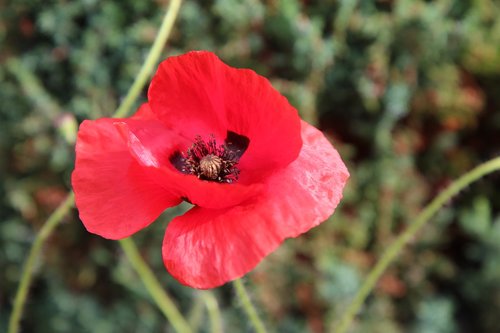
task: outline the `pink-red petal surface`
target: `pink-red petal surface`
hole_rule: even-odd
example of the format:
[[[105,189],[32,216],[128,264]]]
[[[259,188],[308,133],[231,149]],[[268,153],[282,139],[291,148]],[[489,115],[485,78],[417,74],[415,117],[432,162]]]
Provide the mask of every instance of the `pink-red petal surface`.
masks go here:
[[[88,231],[112,239],[118,239],[127,237],[150,224],[167,208],[179,204],[182,199],[158,184],[155,180],[148,176],[144,168],[139,165],[130,153],[126,142],[115,124],[116,119],[101,119],[94,121],[84,121],[80,126],[76,148],[76,156],[75,169],[72,175],[72,182],[75,193],[75,198],[81,219]],[[120,120],[132,122],[141,120]]]
[[[166,267],[172,275],[182,283],[194,287],[203,289],[215,287],[242,276],[256,266],[266,255],[275,250],[284,239],[297,236],[324,221],[331,215],[342,197],[342,191],[349,174],[338,154],[321,132],[302,121],[302,137],[304,144],[298,158],[283,170],[278,170],[268,180],[265,193],[254,200],[228,209],[215,210],[195,207],[182,216],[175,218],[167,227],[163,245],[163,258]]]
[[[250,145],[240,161],[241,170],[248,170],[247,175],[256,175],[288,164],[296,158],[301,148],[300,119],[297,112],[280,93],[272,87],[268,80],[247,69],[235,69],[224,64],[217,56],[210,52],[198,51],[175,57],[171,57],[161,63],[157,72],[153,79],[148,93],[148,97],[152,110],[160,120],[189,140],[194,140],[197,134],[205,137],[212,134],[220,141],[226,137],[227,131],[232,131],[250,139]],[[242,181],[247,183],[246,175],[242,172]]]

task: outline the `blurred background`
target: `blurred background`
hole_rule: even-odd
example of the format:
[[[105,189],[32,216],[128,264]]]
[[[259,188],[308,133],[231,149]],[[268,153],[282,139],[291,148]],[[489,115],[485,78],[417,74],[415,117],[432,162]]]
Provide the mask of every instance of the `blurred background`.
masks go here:
[[[278,332],[330,332],[379,255],[431,199],[457,176],[500,153],[500,4],[493,0],[266,0],[185,0],[162,58],[195,49],[213,50],[229,65],[250,68],[269,78],[300,112],[303,118],[322,129],[341,153],[351,173],[344,200],[331,219],[297,239],[289,240],[247,276],[248,285],[265,321]],[[134,80],[158,29],[169,1],[101,0],[47,1],[23,0],[0,2],[0,331],[5,331],[23,263],[37,231],[69,191],[77,126],[84,119],[111,115]],[[500,176],[493,175],[479,181],[449,202],[398,258],[397,262],[386,272],[352,328],[352,332],[475,333],[500,333]],[[24,314],[23,332],[171,332],[171,328],[153,303],[117,244],[86,232],[74,209],[45,245]],[[161,244],[166,224],[173,215],[182,213],[183,206],[169,211],[155,224],[133,237],[160,280],[195,327],[207,332],[203,293],[180,285],[164,270],[161,258]],[[225,332],[252,332],[230,284],[213,290],[220,308]]]

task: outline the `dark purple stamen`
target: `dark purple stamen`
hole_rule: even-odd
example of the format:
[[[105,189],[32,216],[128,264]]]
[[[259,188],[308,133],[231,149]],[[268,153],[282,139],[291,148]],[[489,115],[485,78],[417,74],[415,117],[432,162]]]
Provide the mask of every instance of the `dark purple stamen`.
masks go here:
[[[175,168],[183,173],[195,175],[200,179],[210,181],[214,181],[222,183],[232,183],[238,180],[240,171],[237,166],[239,160],[249,145],[249,139],[233,132],[228,132],[224,144],[218,146],[213,134],[205,141],[201,136],[197,136],[193,144],[185,153],[176,152],[169,158]]]

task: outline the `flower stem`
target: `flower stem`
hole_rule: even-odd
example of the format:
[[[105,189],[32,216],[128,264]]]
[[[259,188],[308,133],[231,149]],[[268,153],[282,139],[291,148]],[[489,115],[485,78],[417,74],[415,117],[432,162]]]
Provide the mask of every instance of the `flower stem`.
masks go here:
[[[158,60],[172,29],[174,23],[179,11],[182,0],[171,0],[170,4],[156,38],[151,48],[147,57],[126,96],[113,116],[118,118],[123,117],[129,113],[129,111],[133,105],[152,72]]]
[[[460,177],[428,204],[423,210],[404,232],[389,246],[375,266],[370,272],[349,306],[343,315],[336,330],[333,331],[336,333],[345,333],[367,297],[374,288],[377,282],[389,265],[393,262],[404,246],[429,220],[440,208],[454,196],[470,184],[482,177],[492,172],[500,170],[500,156],[478,166]]]
[[[150,294],[158,306],[177,332],[182,333],[188,333],[192,331],[188,324],[171,299],[162,287],[151,270],[141,256],[135,244],[131,238],[120,240],[120,244],[130,262],[138,274]]]
[[[9,319],[8,333],[17,333],[19,330],[19,326],[23,308],[26,301],[27,294],[31,283],[35,262],[38,257],[44,242],[50,235],[54,228],[61,222],[63,218],[74,205],[74,193],[70,192],[65,200],[48,219],[36,236],[26,261],[24,265],[19,285],[13,305],[13,310]],[[140,72],[128,92],[124,100],[112,117],[122,117],[129,113],[131,108],[148,78],[159,58],[162,50],[170,34],[174,22],[180,9],[181,0],[172,0],[164,17],[162,24],[146,60],[142,66]],[[43,88],[39,85],[37,85],[37,94]],[[11,64],[17,64],[15,61]],[[38,83],[33,80],[34,84]]]
[[[255,308],[251,301],[249,296],[243,284],[242,279],[236,279],[233,283],[242,306],[255,329],[256,333],[266,333],[265,327],[263,323],[259,317]]]
[[[42,227],[37,235],[31,248],[27,259],[24,265],[20,283],[15,298],[13,306],[13,311],[9,320],[8,333],[16,333],[19,329],[20,320],[22,313],[23,307],[26,301],[27,294],[32,280],[34,267],[39,253],[44,242],[49,236],[53,230],[74,205],[74,194],[71,192],[55,211],[51,214],[47,221]]]
[[[210,332],[215,333],[222,333],[223,331],[221,319],[221,315],[219,307],[216,298],[211,291],[207,290],[201,292],[201,297],[205,304],[209,316],[210,322]]]

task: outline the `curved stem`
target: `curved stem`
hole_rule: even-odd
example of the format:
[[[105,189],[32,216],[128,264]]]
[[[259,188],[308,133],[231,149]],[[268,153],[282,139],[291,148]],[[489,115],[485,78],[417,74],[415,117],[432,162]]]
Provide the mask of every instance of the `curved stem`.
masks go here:
[[[410,225],[389,247],[384,253],[373,269],[372,269],[361,287],[339,322],[338,329],[334,330],[335,333],[345,333],[367,297],[374,288],[377,282],[389,265],[393,262],[404,246],[429,220],[441,207],[460,191],[478,179],[492,172],[500,170],[500,156],[480,165],[457,179],[446,189],[439,194],[435,199],[431,201]]]
[[[201,297],[203,300],[207,309],[210,321],[210,332],[215,333],[222,333],[223,331],[221,316],[220,310],[216,298],[211,291],[205,290],[207,291],[201,291]]]
[[[74,202],[74,194],[71,192],[55,211],[51,214],[47,221],[42,227],[37,235],[31,248],[27,259],[24,265],[20,283],[16,294],[13,306],[13,310],[9,320],[8,333],[16,333],[19,329],[20,320],[22,313],[23,307],[26,301],[27,294],[32,280],[35,263],[44,241],[48,238],[52,231],[60,222],[73,206]]]
[[[141,91],[152,72],[158,60],[172,29],[174,23],[179,11],[182,0],[171,0],[170,4],[157,36],[151,48],[147,57],[126,96],[113,116],[116,117],[123,117],[128,114],[135,101],[136,101]]]
[[[70,192],[65,200],[48,219],[36,236],[23,269],[20,282],[13,305],[13,311],[9,319],[8,333],[17,333],[19,329],[19,325],[23,307],[25,303],[30,284],[32,279],[34,264],[41,250],[43,243],[53,230],[62,220],[74,204],[74,193]],[[122,117],[129,113],[130,110],[158,60],[162,49],[168,38],[175,20],[179,11],[181,0],[172,0],[170,5],[164,18],[162,24],[146,60],[141,68],[140,72],[117,111],[113,115],[113,117]]]
[[[178,310],[176,306],[157,280],[153,273],[141,256],[135,244],[131,238],[127,238],[119,241],[121,246],[130,262],[140,277],[148,291],[158,306],[177,332],[182,333],[189,333],[191,330],[187,322]]]
[[[263,323],[259,317],[255,308],[252,303],[248,294],[243,284],[242,279],[238,279],[232,282],[236,290],[238,296],[241,302],[241,304],[253,326],[254,326],[256,333],[266,333],[265,327]]]

